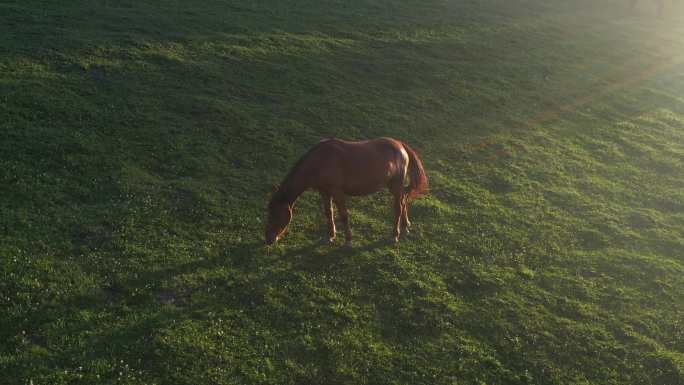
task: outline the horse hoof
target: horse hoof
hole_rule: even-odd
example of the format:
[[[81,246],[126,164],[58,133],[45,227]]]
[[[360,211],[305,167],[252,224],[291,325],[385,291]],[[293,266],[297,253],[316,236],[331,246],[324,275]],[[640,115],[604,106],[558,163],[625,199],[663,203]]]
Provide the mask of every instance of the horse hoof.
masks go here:
[[[399,244],[399,238],[398,236],[393,238],[393,243],[397,244],[398,242]]]

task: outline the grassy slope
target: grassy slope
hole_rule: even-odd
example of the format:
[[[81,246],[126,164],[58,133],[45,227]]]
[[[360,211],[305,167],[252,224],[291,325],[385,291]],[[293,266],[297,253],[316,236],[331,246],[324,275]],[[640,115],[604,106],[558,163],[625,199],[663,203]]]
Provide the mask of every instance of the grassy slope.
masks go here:
[[[684,82],[684,28],[676,11],[659,23],[646,2],[635,16],[597,4],[583,9],[566,1],[305,0],[281,1],[93,1],[45,2],[21,0],[0,3],[0,370],[3,383],[303,384],[405,383],[684,384]],[[323,136],[362,138],[384,135],[402,137],[423,153],[434,193],[413,205],[414,234],[395,248],[378,241],[389,234],[390,208],[386,194],[352,201],[356,247],[351,251],[318,245],[322,222],[313,193],[300,199],[289,237],[271,252],[260,247],[263,211],[268,192],[303,151]]]

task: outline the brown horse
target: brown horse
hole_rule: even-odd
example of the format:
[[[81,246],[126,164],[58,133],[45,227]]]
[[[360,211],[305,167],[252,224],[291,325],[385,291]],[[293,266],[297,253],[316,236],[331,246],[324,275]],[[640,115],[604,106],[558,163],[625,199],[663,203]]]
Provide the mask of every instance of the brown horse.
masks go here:
[[[295,201],[303,192],[310,189],[318,191],[322,198],[324,213],[328,226],[330,243],[334,242],[336,235],[332,202],[339,210],[341,221],[345,228],[345,246],[351,246],[352,237],[346,204],[346,196],[364,196],[378,191],[384,187],[388,188],[394,197],[394,210],[395,214],[393,236],[394,241],[398,242],[402,225],[407,234],[410,223],[408,216],[408,206],[410,201],[427,192],[428,182],[422,163],[417,153],[404,143],[391,137],[354,142],[335,139],[324,139],[308,151],[296,164],[288,174],[272,197],[268,205],[268,218],[265,232],[266,244],[271,245],[283,236],[291,220]]]

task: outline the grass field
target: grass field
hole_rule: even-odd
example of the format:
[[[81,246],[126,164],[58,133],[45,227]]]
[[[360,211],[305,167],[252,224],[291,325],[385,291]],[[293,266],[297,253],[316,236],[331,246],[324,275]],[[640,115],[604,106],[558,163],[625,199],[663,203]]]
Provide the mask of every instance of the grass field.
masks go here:
[[[670,8],[660,21],[651,2],[643,1],[630,13],[621,1],[501,0],[119,0],[64,1],[6,0],[0,3],[0,384],[684,384],[684,8]],[[308,192],[298,202],[290,232],[274,249],[263,248],[264,209],[271,190],[303,152],[324,136],[359,139],[388,135],[405,140],[422,154],[431,184],[431,194],[412,205],[413,233],[396,246],[385,243],[391,232],[390,198],[388,193],[351,200],[354,249],[319,244],[325,231],[317,195]]]

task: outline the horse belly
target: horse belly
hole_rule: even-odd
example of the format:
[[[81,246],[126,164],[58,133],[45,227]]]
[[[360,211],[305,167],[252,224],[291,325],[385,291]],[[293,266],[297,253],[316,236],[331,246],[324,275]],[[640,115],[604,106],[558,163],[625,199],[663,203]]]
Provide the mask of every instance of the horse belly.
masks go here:
[[[355,181],[347,184],[343,189],[345,194],[355,196],[362,196],[371,194],[379,191],[386,187],[388,182],[389,182],[389,178],[385,177],[379,177],[375,176],[377,177],[358,179],[354,180],[353,178],[347,179]]]
[[[363,196],[372,194],[381,190],[381,189],[386,186],[383,185],[379,186],[375,186],[353,187],[355,186],[349,187],[344,191],[346,195],[355,196]]]

